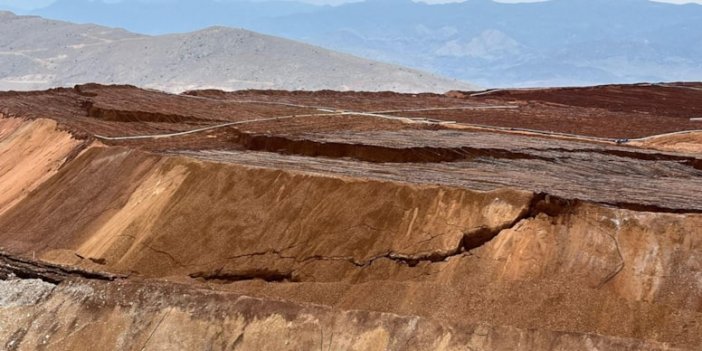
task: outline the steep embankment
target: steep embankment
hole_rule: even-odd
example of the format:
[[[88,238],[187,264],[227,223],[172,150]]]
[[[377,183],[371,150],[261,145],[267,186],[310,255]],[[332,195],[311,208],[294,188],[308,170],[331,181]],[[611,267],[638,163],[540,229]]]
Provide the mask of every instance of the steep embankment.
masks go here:
[[[424,186],[351,178],[347,179],[295,172],[198,161],[179,157],[164,157],[121,148],[92,147],[21,203],[9,210],[0,222],[8,230],[0,235],[0,240],[14,243],[7,249],[27,254],[30,250],[40,257],[75,265],[81,257],[105,264],[118,271],[134,271],[149,276],[185,275],[224,267],[230,260],[260,256],[269,260],[288,257],[300,261],[337,261],[352,268],[370,265],[375,260],[386,257],[400,261],[429,261],[460,252],[465,242],[479,244],[501,229],[510,226],[529,213],[532,194],[513,190],[482,192],[436,186]]]
[[[57,172],[63,162],[79,149],[81,142],[75,139],[67,132],[56,131],[57,123],[51,120],[37,120],[29,122],[16,118],[3,118],[0,113],[0,214],[19,202],[29,193]]]
[[[266,348],[284,339],[294,340],[285,349],[328,343],[358,349],[403,349],[402,343],[416,344],[418,349],[460,349],[467,344],[483,350],[512,349],[586,349],[594,347],[626,349],[671,349],[671,345],[691,349],[702,343],[702,307],[701,214],[634,211],[507,188],[490,191],[404,182],[207,161],[93,144],[73,159],[82,144],[46,120],[22,121],[5,119],[0,144],[25,143],[22,147],[6,147],[2,158],[26,161],[9,164],[25,195],[19,201],[5,202],[0,218],[0,245],[12,253],[82,268],[130,275],[128,282],[78,282],[49,287],[29,304],[13,305],[26,298],[24,290],[0,307],[0,318],[17,327],[2,330],[0,337],[9,346],[20,342],[25,349],[37,344],[43,325],[53,341],[50,348],[85,347],[83,335],[98,335],[125,350],[149,343],[163,347],[176,343],[175,334],[181,347],[201,347],[198,340],[217,340],[236,349]],[[138,281],[139,277],[172,279],[186,285]],[[320,325],[329,326],[336,337],[319,336]],[[272,303],[267,299],[282,299],[288,302]],[[202,292],[206,287],[220,292]]]

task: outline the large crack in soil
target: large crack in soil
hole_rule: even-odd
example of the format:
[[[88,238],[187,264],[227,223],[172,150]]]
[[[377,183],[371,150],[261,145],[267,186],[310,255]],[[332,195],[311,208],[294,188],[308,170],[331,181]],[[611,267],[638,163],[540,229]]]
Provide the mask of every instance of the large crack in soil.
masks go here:
[[[408,267],[415,267],[424,262],[433,263],[445,262],[454,257],[468,255],[487,244],[505,231],[513,229],[522,222],[536,217],[543,214],[551,218],[560,216],[572,210],[578,201],[561,199],[542,193],[534,195],[529,204],[511,221],[495,228],[480,227],[465,233],[453,249],[442,251],[414,254],[397,253],[391,251],[362,261],[353,257],[341,256],[328,256],[318,255],[302,258],[284,255],[281,251],[275,250],[238,255],[234,259],[270,255],[280,259],[292,260],[296,264],[313,261],[345,261],[360,269],[365,269],[377,261],[386,259]],[[264,267],[239,271],[226,272],[223,267],[211,272],[201,271],[189,274],[190,278],[217,283],[229,283],[248,280],[263,280],[267,282],[299,282],[304,281],[296,273],[294,267],[286,271],[281,271]]]
[[[86,116],[106,121],[119,122],[140,122],[163,123],[213,123],[217,121],[204,119],[192,116],[176,114],[170,114],[154,112],[107,108],[96,106],[94,102],[89,100],[82,101],[82,106],[86,111]]]
[[[374,145],[355,144],[336,142],[323,142],[306,139],[295,139],[285,136],[254,134],[237,131],[232,140],[248,150],[255,151],[260,151],[311,157],[344,158],[351,158],[361,161],[377,163],[425,163],[452,162],[470,160],[480,157],[491,157],[505,159],[534,159],[539,157],[535,155],[501,149],[483,149],[464,147],[449,148],[431,147],[419,147],[397,148]]]
[[[189,277],[199,280],[210,282],[223,282],[228,283],[240,281],[255,280],[262,280],[268,282],[296,282],[298,281],[292,272],[285,272],[263,268],[257,268],[235,273],[226,273],[221,269],[215,271],[210,273],[202,272],[189,274]]]
[[[234,136],[230,140],[248,150],[312,157],[341,158],[349,158],[361,161],[376,163],[427,163],[454,162],[471,160],[481,157],[516,160],[521,159],[536,159],[546,161],[554,161],[554,157],[544,156],[544,152],[564,154],[563,155],[585,152],[644,161],[670,161],[679,163],[698,170],[702,170],[702,159],[696,157],[638,149],[627,150],[623,147],[606,146],[580,149],[557,148],[533,149],[527,148],[522,151],[516,151],[494,148],[481,148],[465,146],[445,147],[418,146],[414,147],[398,147],[329,141],[329,142],[299,138],[283,135],[256,134],[233,129]]]
[[[529,205],[513,220],[501,226],[494,228],[480,227],[468,232],[464,234],[462,238],[454,249],[442,252],[434,252],[423,254],[413,255],[409,255],[397,253],[388,253],[384,255],[378,256],[364,262],[352,262],[359,267],[366,267],[370,265],[375,261],[379,259],[389,259],[408,266],[413,267],[417,266],[420,262],[444,262],[453,257],[468,254],[477,249],[485,245],[505,231],[513,229],[520,223],[526,220],[532,219],[536,217],[540,214],[544,214],[550,217],[556,217],[572,209],[576,201],[563,199],[551,196],[544,193],[534,194]]]
[[[115,280],[125,278],[124,276],[102,272],[90,271],[77,268],[43,262],[38,260],[25,258],[10,254],[6,252],[0,251],[0,279],[5,280],[12,278],[29,279],[37,279],[54,284],[58,284],[70,278],[80,278],[92,280],[114,281]]]

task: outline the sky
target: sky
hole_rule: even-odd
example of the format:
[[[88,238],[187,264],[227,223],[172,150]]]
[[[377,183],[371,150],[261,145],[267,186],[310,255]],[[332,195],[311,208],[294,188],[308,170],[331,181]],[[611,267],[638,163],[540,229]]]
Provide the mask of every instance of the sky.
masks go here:
[[[12,7],[18,9],[29,10],[42,7],[51,4],[55,0],[0,0],[0,6]],[[359,1],[357,0],[301,0],[299,1],[320,4],[336,4],[353,1]],[[679,4],[690,3],[695,3],[702,4],[702,0],[657,0],[655,1]],[[432,3],[459,2],[463,0],[418,0],[423,2]],[[512,3],[523,2],[528,2],[543,1],[541,0],[499,0],[498,2]],[[111,0],[115,2],[119,0]]]

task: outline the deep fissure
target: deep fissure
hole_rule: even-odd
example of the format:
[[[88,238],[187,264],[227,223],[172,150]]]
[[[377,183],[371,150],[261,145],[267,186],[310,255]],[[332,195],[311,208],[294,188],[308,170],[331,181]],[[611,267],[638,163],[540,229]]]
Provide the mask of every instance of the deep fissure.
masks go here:
[[[4,252],[0,252],[0,279],[10,279],[14,277],[22,279],[39,279],[46,282],[54,284],[58,284],[70,278],[80,278],[94,280],[112,281],[123,278],[123,276],[104,272],[97,272],[63,266],[20,257]]]

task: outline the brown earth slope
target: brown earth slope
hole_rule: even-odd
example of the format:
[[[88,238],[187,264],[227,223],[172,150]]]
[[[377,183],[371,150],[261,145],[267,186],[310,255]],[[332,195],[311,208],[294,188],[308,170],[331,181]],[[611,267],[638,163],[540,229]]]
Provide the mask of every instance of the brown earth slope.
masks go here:
[[[693,122],[682,118],[701,106],[694,92],[679,111],[662,99],[650,100],[680,87],[628,86],[586,88],[575,95],[568,90],[519,91],[436,95],[404,95],[392,93],[192,92],[182,97],[129,87],[92,85],[42,92],[0,94],[0,267],[0,344],[11,350],[119,349],[126,350],[160,349],[485,350],[696,350],[702,340],[702,157],[687,138],[679,149],[673,140],[654,144],[658,134],[696,129]],[[608,124],[602,116],[638,123],[633,128]],[[608,105],[609,94],[627,96],[626,105]],[[584,126],[567,123],[571,111]],[[609,138],[652,136],[626,142]]]

